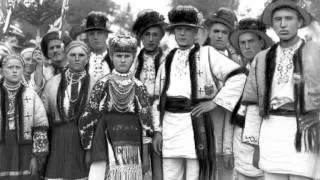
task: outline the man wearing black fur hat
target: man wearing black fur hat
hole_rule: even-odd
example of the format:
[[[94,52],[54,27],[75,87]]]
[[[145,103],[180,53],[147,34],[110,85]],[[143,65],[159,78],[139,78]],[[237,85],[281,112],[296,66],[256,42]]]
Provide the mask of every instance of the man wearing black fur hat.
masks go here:
[[[170,29],[175,36],[176,41],[179,47],[171,51],[166,58],[166,61],[160,67],[156,80],[155,94],[160,96],[154,103],[153,108],[155,134],[153,141],[153,146],[158,154],[162,151],[163,159],[163,174],[164,180],[179,180],[185,178],[189,180],[194,179],[207,180],[215,178],[216,163],[215,154],[215,145],[213,127],[213,121],[218,118],[224,118],[222,111],[232,111],[241,95],[246,78],[240,66],[223,55],[210,46],[201,47],[195,43],[197,32],[201,22],[200,12],[192,6],[178,6],[169,12]],[[223,152],[228,155],[232,156],[232,147],[224,147]]]
[[[298,29],[307,26],[311,20],[311,16],[305,8],[304,1],[290,0],[272,0],[267,5],[262,15],[263,22],[274,29],[280,41],[272,47],[257,54],[251,65],[252,65],[244,91],[242,103],[248,106],[246,115],[245,126],[242,138],[244,142],[260,148],[260,157],[259,166],[265,173],[265,180],[303,180],[320,179],[320,121],[319,117],[320,105],[320,73],[320,65],[318,60],[320,55],[320,45],[314,42],[305,42],[297,35]]]
[[[160,42],[163,37],[165,33],[165,26],[164,17],[154,10],[147,9],[140,12],[132,28],[133,33],[136,35],[137,39],[141,41],[143,45],[143,49],[141,49],[135,61],[135,63],[132,67],[134,68],[136,78],[141,80],[147,88],[148,92],[150,96],[150,101],[153,105],[154,95],[154,90],[156,75],[158,71],[160,65],[163,61],[165,56],[163,51],[160,46]],[[154,180],[162,180],[162,169],[161,156],[158,155],[151,149],[152,175]],[[144,149],[144,156],[148,156],[148,149]],[[146,139],[145,143],[147,144],[151,142],[151,140]],[[144,163],[144,166],[148,165],[148,163]],[[147,157],[143,159],[148,159]]]
[[[105,75],[109,74],[110,72],[113,68],[113,66],[109,57],[108,52],[107,42],[106,41],[108,37],[108,34],[112,32],[110,29],[109,19],[108,19],[106,14],[107,13],[91,11],[88,15],[86,19],[86,27],[84,31],[85,32],[87,33],[87,38],[89,46],[90,47],[92,52],[90,56],[89,67],[89,74],[90,74],[95,77],[102,77]]]

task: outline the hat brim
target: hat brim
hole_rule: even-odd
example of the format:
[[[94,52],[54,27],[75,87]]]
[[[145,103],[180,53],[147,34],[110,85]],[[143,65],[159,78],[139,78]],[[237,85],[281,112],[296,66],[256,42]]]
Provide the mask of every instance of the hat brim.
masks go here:
[[[94,27],[89,28],[84,29],[83,33],[84,32],[87,32],[97,30],[101,30],[105,31],[109,33],[113,33],[114,32],[109,29],[105,28]]]
[[[263,39],[265,44],[264,43],[264,48],[270,47],[274,42],[273,41],[266,33],[258,30],[236,30],[230,35],[229,40],[231,44],[236,50],[238,53],[242,53],[241,52],[239,45],[239,36],[244,33],[253,33],[259,36]]]
[[[287,1],[277,1],[273,3],[271,3],[267,6],[263,12],[262,17],[262,21],[268,26],[272,26],[272,15],[275,9],[287,7],[295,10],[302,16],[303,20],[303,24],[301,28],[306,26],[309,25],[312,19],[312,18],[311,14],[307,12],[308,11],[304,9],[295,4],[295,3]]]
[[[234,30],[234,27],[233,27],[226,21],[220,18],[210,18],[206,20],[205,19],[204,25],[205,23],[206,28],[210,28],[212,24],[216,23],[220,23],[226,26],[232,31]]]
[[[175,30],[173,29],[179,26],[186,26],[194,28],[198,28],[196,29],[200,28],[204,28],[202,26],[189,23],[176,23],[172,24],[169,24],[167,28],[168,32],[169,31]]]

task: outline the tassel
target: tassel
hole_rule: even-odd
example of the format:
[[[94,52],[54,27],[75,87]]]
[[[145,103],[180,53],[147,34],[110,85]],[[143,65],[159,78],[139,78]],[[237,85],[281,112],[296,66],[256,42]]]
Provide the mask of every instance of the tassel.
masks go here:
[[[320,149],[320,122],[317,118],[317,120],[309,121],[308,122],[303,124],[304,128],[303,127],[303,132],[305,143],[305,148],[307,152],[316,153],[318,153],[319,155]]]
[[[296,133],[295,140],[295,147],[297,151],[297,152],[301,152],[301,150],[302,142],[301,144],[302,133],[300,129],[301,128],[299,128]]]
[[[106,172],[106,179],[111,180],[141,180],[143,176],[142,173],[142,169],[141,165],[113,165],[106,168],[108,169]]]

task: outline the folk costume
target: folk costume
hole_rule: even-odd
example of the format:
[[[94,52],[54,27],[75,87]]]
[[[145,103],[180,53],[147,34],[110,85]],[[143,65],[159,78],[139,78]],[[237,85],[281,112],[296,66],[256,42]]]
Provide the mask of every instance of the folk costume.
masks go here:
[[[151,107],[154,100],[154,91],[156,75],[159,69],[160,65],[164,61],[166,52],[165,54],[160,46],[160,41],[158,47],[152,52],[147,52],[146,48],[142,48],[138,54],[132,67],[135,77],[141,81],[146,87],[149,95],[150,100],[149,100]],[[133,25],[132,30],[139,40],[143,35],[149,28],[156,27],[160,28],[162,34],[158,35],[164,37],[166,24],[162,15],[155,11],[146,9],[140,12],[139,13],[137,18]],[[151,161],[152,177],[155,180],[162,180],[162,157],[155,153],[152,148],[151,143],[151,138],[147,139],[144,139],[145,148],[144,151],[144,158],[149,157]]]
[[[319,179],[319,148],[320,142],[319,135],[320,129],[319,110],[320,106],[319,101],[319,89],[320,85],[319,78],[320,67],[316,57],[320,55],[320,46],[313,42],[305,42],[300,39],[290,47],[284,48],[277,44],[266,50],[259,53],[254,59],[244,91],[242,103],[248,106],[243,137],[244,142],[260,147],[260,159],[259,166],[266,174],[275,175],[291,175],[314,179]],[[270,3],[266,8],[262,17],[266,24],[270,24],[273,11],[280,8],[289,7],[299,13],[303,20],[303,26],[310,24],[310,16],[308,12],[301,7],[301,4],[290,0],[278,0]]]
[[[46,108],[50,126],[50,152],[46,168],[46,179],[66,179],[83,180],[87,179],[89,170],[85,161],[85,151],[81,146],[78,122],[80,117],[83,113],[90,91],[97,79],[91,77],[86,70],[79,72],[73,72],[68,68],[48,81],[42,94],[42,99]],[[82,47],[86,53],[89,54],[89,49],[86,44],[80,41],[72,41],[66,48],[66,53],[76,47]]]
[[[36,92],[21,83],[21,82],[14,86],[8,84],[5,79],[1,79],[0,84],[1,111],[0,120],[0,157],[1,161],[0,166],[0,180],[11,180],[15,179],[24,180],[29,180],[39,178],[30,176],[31,175],[30,166],[31,157],[36,157],[39,170],[43,167],[45,159],[49,150],[49,146],[47,136],[48,122],[45,110],[40,98],[38,96]],[[10,61],[11,56],[7,56],[4,61]],[[24,60],[20,59],[22,64]]]
[[[89,102],[79,122],[82,146],[87,150],[91,150],[91,159],[92,163],[89,176],[89,179],[131,180],[137,180],[142,179],[142,139],[147,131],[151,131],[151,109],[149,103],[148,93],[144,85],[140,81],[136,79],[131,71],[127,73],[120,73],[114,69],[112,73],[100,79],[95,85],[90,96]],[[135,39],[127,35],[120,34],[115,37],[110,39],[109,43],[111,53],[116,52],[129,52],[135,54],[137,45]],[[98,162],[104,162],[103,169],[93,172],[100,166]],[[106,173],[101,175],[102,170]]]
[[[240,100],[232,114],[231,122],[234,126],[233,149],[235,161],[235,168],[234,168],[236,172],[235,176],[240,177],[257,178],[255,179],[263,178],[263,171],[253,166],[253,160],[255,148],[253,146],[243,143],[242,142],[242,135],[245,122],[246,106],[240,104]],[[256,19],[247,18],[240,21],[238,27],[230,36],[230,42],[240,54],[241,52],[239,45],[239,36],[244,33],[252,33],[256,35],[263,40],[264,45],[261,50],[268,48],[273,43],[270,37],[266,33],[266,27],[263,23]],[[245,59],[242,55],[244,63],[243,65],[247,70],[246,74],[248,75],[252,59]]]
[[[216,160],[215,157],[216,147],[213,123],[217,118],[225,118],[213,114],[225,110],[232,111],[235,105],[240,98],[245,80],[245,76],[238,65],[211,47],[208,46],[200,47],[197,43],[188,49],[174,49],[168,55],[165,62],[161,66],[157,75],[155,91],[159,98],[155,101],[153,106],[154,124],[155,131],[162,132],[163,140],[163,163],[164,179],[179,179],[183,177],[184,162],[190,165],[185,172],[187,179],[215,179]],[[170,28],[181,25],[195,27],[199,27],[200,20],[198,10],[191,6],[179,6],[169,12]],[[211,112],[205,113],[196,118],[191,116],[191,109],[198,103],[207,100],[212,100],[218,105],[216,109]],[[225,146],[223,151],[226,152],[232,149],[231,141],[229,147]],[[224,85],[219,89],[222,84]]]
[[[206,26],[207,31],[210,31],[212,26],[217,23],[223,24],[224,25],[229,29],[230,33],[231,34],[235,29],[237,25],[238,21],[238,20],[235,14],[232,10],[228,8],[224,7],[220,8],[216,11],[210,13],[206,18],[204,22],[205,28]],[[241,64],[241,59],[240,57],[232,45],[228,44],[227,43],[226,49],[218,51],[233,60],[239,64]],[[204,45],[214,46],[210,43],[212,43],[210,37],[208,37],[205,42]]]
[[[89,66],[89,74],[95,78],[99,78],[104,76],[108,74],[112,71],[113,67],[112,63],[111,62],[109,54],[107,49],[101,54],[97,54],[92,51],[90,55]],[[94,12],[89,13],[86,19],[86,26],[84,32],[87,32],[97,30],[102,30],[108,32],[106,33],[111,33],[110,27],[110,23],[105,13],[92,11]]]
[[[229,180],[233,179],[233,169],[229,168],[225,168],[224,164],[225,164],[223,160],[225,156],[233,156],[232,148],[233,134],[233,127],[230,123],[231,113],[227,111],[220,110],[219,112],[216,112],[216,116],[223,116],[226,118],[220,118],[213,121],[215,127],[214,131],[216,144],[217,144],[216,148],[217,162],[217,179],[222,179]],[[214,24],[221,24],[226,26],[229,30],[231,34],[235,29],[237,22],[237,18],[235,14],[231,9],[225,8],[219,8],[218,10],[209,14],[204,23],[209,32]],[[241,67],[241,57],[237,53],[233,46],[228,43],[224,50],[215,49],[219,52],[240,65]],[[211,46],[215,48],[212,44],[210,37],[208,37],[205,45]],[[227,154],[223,150],[224,146],[228,146],[230,147]]]
[[[43,81],[44,82],[40,83],[44,85],[45,83],[56,75],[61,73],[66,69],[65,64],[66,63],[63,63],[60,65],[55,64],[51,62],[50,58],[48,56],[48,46],[51,40],[60,40],[62,45],[65,47],[71,42],[71,38],[68,36],[64,34],[60,34],[62,33],[58,31],[50,31],[43,36],[40,44],[42,52],[45,58],[46,58],[50,61],[50,65],[43,65]],[[42,87],[41,92],[43,89]]]

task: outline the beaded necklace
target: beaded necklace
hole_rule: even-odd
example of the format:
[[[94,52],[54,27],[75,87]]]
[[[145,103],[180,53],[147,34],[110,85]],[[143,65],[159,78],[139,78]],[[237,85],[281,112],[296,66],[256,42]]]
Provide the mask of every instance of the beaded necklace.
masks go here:
[[[114,70],[113,73],[112,77],[110,81],[110,87],[109,89],[110,99],[114,109],[119,112],[134,112],[134,106],[133,102],[135,93],[135,84],[133,78],[134,78],[132,73],[119,73]]]

